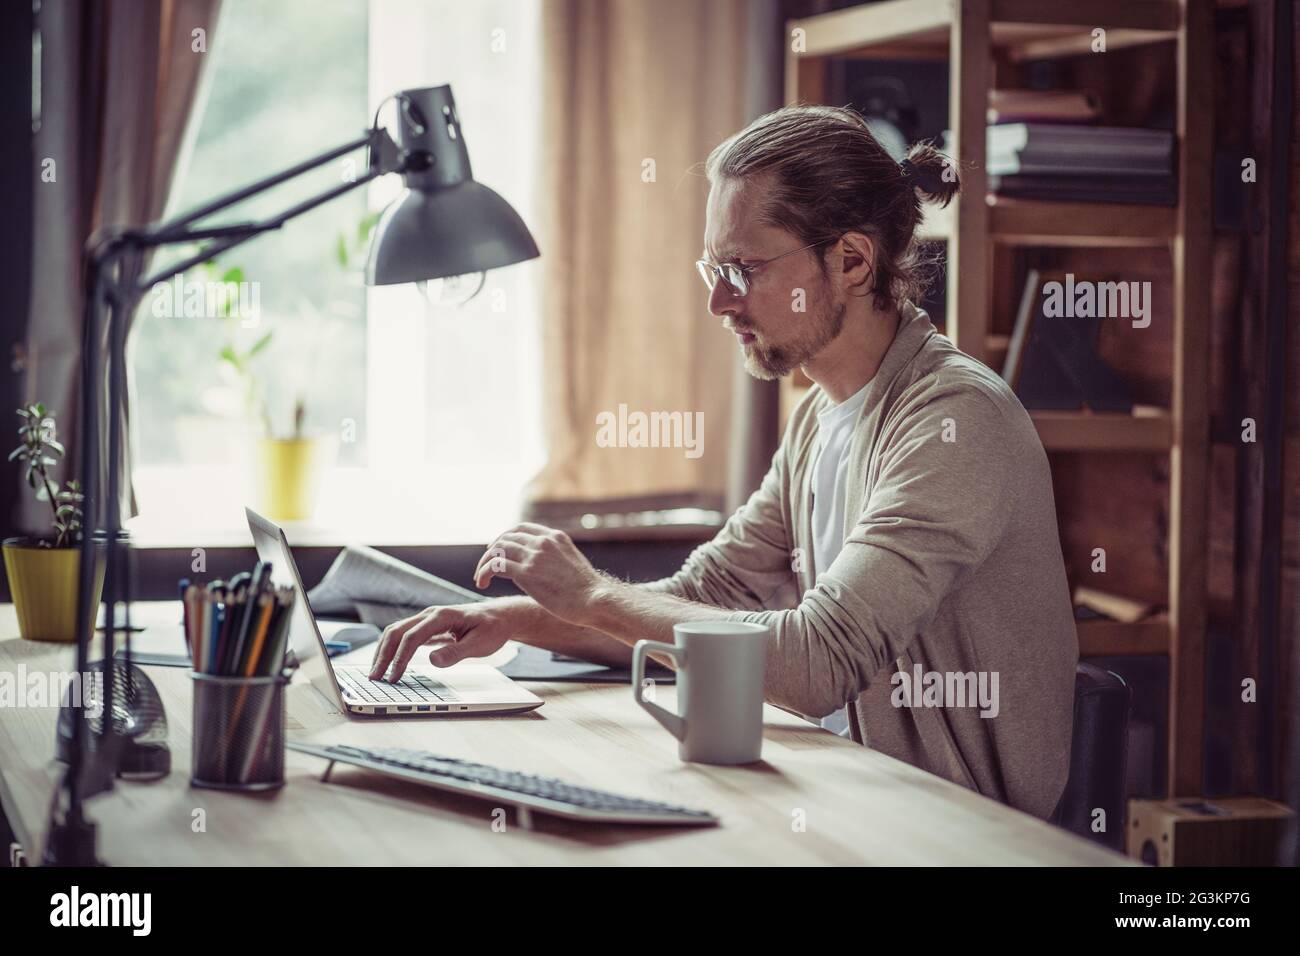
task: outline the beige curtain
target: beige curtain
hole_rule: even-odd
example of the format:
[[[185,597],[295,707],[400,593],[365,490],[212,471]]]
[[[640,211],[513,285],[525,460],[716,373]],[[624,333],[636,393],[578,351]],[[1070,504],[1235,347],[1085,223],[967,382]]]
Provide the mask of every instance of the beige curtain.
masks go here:
[[[727,497],[729,463],[751,460],[750,450],[737,454],[732,441],[733,381],[740,362],[734,340],[707,311],[706,291],[692,265],[702,248],[708,187],[702,165],[711,149],[763,110],[777,106],[772,71],[781,61],[752,38],[780,38],[774,3],[740,0],[661,0],[543,0],[543,103],[538,240],[542,253],[543,414],[548,461],[529,487],[533,514],[553,518],[567,511],[607,511],[643,507],[692,506],[722,508]],[[680,412],[703,424],[697,454],[683,447],[603,447],[598,441],[598,415],[620,417],[624,414]]]
[[[42,124],[35,137],[36,175],[32,298],[27,341],[26,401],[40,401],[56,413],[60,438],[68,449],[67,464],[57,472],[63,479],[76,475],[81,379],[82,257],[85,240],[102,226],[143,225],[161,217],[178,165],[183,139],[210,52],[220,0],[168,0],[88,2],[44,0],[37,21],[42,43]],[[23,493],[20,526],[34,534],[48,531],[48,505],[37,501]],[[128,445],[120,473],[122,518],[136,514]],[[55,181],[41,182],[42,159],[54,160]],[[106,414],[97,428],[106,445],[107,391],[100,403]],[[124,434],[129,435],[129,411],[124,409]]]

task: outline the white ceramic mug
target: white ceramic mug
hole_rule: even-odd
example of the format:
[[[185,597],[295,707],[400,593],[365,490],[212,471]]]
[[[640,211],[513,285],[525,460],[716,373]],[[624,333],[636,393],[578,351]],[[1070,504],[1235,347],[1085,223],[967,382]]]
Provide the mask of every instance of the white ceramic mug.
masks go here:
[[[742,764],[761,759],[765,668],[770,627],[741,621],[685,622],[674,626],[675,645],[642,639],[636,643],[631,664],[635,700],[679,740],[679,754],[682,760],[715,764]],[[675,659],[677,696],[680,716],[644,699],[644,669],[647,652],[660,653]]]

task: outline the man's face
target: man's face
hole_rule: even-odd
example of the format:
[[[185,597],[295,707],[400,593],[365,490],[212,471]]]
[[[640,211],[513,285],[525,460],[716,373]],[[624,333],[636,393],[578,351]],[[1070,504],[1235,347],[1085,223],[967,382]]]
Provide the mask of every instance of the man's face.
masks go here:
[[[825,246],[797,252],[758,266],[749,272],[749,293],[742,298],[735,295],[723,280],[716,282],[707,302],[711,313],[724,317],[724,326],[736,334],[744,355],[746,371],[760,380],[781,377],[820,353],[842,330],[846,305],[818,264],[818,256]],[[748,265],[780,256],[805,244],[792,232],[755,223],[755,216],[768,187],[762,176],[746,181],[722,178],[710,190],[707,208],[704,258],[715,263],[732,262]]]

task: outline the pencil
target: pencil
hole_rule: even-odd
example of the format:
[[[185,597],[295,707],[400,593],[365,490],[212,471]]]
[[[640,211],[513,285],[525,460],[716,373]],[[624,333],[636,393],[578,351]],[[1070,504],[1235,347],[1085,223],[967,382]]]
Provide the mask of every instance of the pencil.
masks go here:
[[[258,596],[256,619],[253,628],[250,647],[243,666],[243,676],[249,677],[254,676],[269,629],[273,611],[273,596],[267,591]]]
[[[185,600],[186,608],[186,642],[190,652],[191,664],[194,670],[201,669],[201,659],[202,651],[200,627],[201,611],[199,600],[202,590],[199,585],[191,584],[187,589]]]

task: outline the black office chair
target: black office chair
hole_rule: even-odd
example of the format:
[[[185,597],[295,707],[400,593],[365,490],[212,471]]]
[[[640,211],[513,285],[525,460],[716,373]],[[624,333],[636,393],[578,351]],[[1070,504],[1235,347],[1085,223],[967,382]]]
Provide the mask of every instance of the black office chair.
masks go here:
[[[1065,788],[1049,821],[1076,834],[1123,852],[1126,791],[1127,737],[1131,690],[1119,675],[1080,660],[1077,666],[1074,705],[1074,721],[1069,774]],[[1092,828],[1094,808],[1105,809],[1106,832],[1094,832]]]

